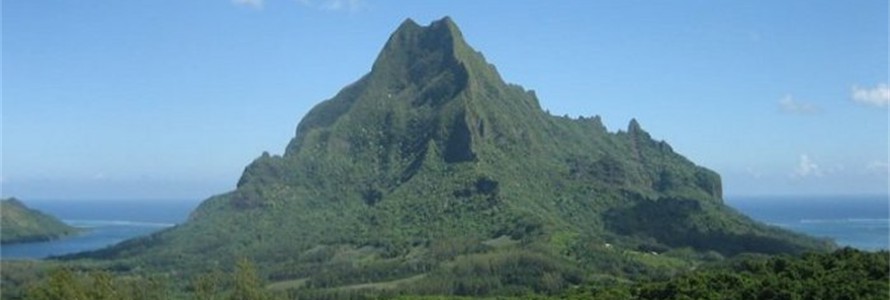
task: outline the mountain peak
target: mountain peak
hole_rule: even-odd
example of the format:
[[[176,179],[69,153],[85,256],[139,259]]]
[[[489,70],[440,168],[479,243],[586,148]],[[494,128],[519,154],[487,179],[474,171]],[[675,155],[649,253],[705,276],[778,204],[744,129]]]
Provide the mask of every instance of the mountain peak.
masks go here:
[[[628,126],[628,132],[638,131],[642,129],[641,128],[638,122],[635,118],[632,118],[629,123]]]
[[[450,29],[457,29],[456,23],[448,15],[440,19],[432,21],[429,26],[423,26],[419,24],[411,18],[406,18],[395,31],[395,34],[403,30],[428,29],[439,28],[444,27]]]
[[[400,111],[414,109],[400,105],[408,105],[415,108],[428,106],[439,112],[445,112],[450,116],[442,119],[451,120],[456,113],[457,106],[444,111],[438,111],[448,103],[463,102],[453,100],[473,97],[462,97],[471,86],[484,86],[489,89],[500,90],[508,89],[506,85],[491,65],[487,64],[482,55],[471,48],[464,40],[460,30],[450,17],[444,17],[425,26],[418,25],[412,18],[405,19],[389,38],[373,64],[371,72],[355,83],[345,88],[332,99],[316,106],[301,122],[297,129],[296,137],[288,146],[285,156],[298,150],[306,134],[313,129],[331,125],[355,107]],[[434,118],[430,115],[423,118]]]
[[[386,72],[388,68],[410,68],[415,67],[412,63],[423,62],[432,62],[436,60],[441,63],[458,61],[456,47],[467,47],[459,30],[450,17],[445,17],[426,26],[419,25],[410,18],[406,19],[390,37],[374,64],[373,68],[374,72]]]
[[[445,29],[447,33],[462,40],[462,34],[456,24],[449,16],[446,16],[430,23],[430,29],[441,30]]]
[[[392,35],[398,35],[405,32],[428,31],[438,31],[442,33],[459,36],[461,35],[460,31],[455,22],[450,17],[446,16],[443,18],[433,21],[427,26],[423,26],[419,24],[411,18],[406,18]]]
[[[644,130],[642,128],[638,121],[637,122],[636,118],[632,118],[629,123],[628,125],[627,132],[632,135],[637,136],[642,136],[646,138],[647,139],[651,139],[651,138],[648,133]]]
[[[396,31],[403,30],[403,28],[418,27],[420,27],[420,25],[416,23],[413,19],[409,18],[406,18],[397,29]]]
[[[391,88],[399,90],[412,86],[416,86],[445,81],[450,81],[450,85],[460,89],[483,89],[488,92],[501,93],[509,87],[502,79],[495,67],[487,62],[482,54],[471,47],[465,40],[461,31],[453,20],[446,16],[425,26],[418,25],[413,19],[406,19],[390,37],[374,62],[370,76],[370,81],[385,82]]]

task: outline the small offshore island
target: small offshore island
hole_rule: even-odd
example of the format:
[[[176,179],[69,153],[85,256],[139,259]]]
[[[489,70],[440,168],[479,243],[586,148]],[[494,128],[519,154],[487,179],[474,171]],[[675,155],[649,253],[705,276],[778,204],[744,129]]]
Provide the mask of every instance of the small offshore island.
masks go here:
[[[34,209],[29,208],[19,200],[14,198],[0,200],[0,214],[2,214],[2,218],[0,218],[0,244],[6,245],[9,244],[39,242],[52,240],[75,234],[81,231],[80,229],[67,225],[55,217]]]

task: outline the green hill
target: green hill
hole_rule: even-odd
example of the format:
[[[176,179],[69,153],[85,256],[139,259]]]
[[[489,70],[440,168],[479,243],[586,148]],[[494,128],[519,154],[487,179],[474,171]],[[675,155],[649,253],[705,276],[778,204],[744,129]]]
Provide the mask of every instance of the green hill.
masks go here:
[[[310,297],[362,291],[398,291],[421,294],[488,295],[557,292],[580,282],[659,277],[694,268],[698,263],[749,252],[769,254],[831,249],[830,243],[760,224],[723,204],[720,176],[674,152],[666,142],[655,140],[633,119],[625,130],[608,132],[598,116],[574,119],[553,116],[542,110],[534,93],[503,81],[495,68],[465,42],[460,31],[448,17],[423,27],[408,19],[390,37],[368,73],[310,111],[302,120],[282,157],[264,153],[245,168],[236,190],[207,199],[194,211],[186,223],[144,238],[127,241],[111,248],[69,257],[109,260],[117,270],[152,270],[184,277],[230,266],[241,257],[254,261],[271,287]]]
[[[6,244],[45,241],[55,239],[78,232],[78,229],[67,225],[56,218],[25,206],[22,202],[14,198],[0,200],[0,239],[0,243]]]

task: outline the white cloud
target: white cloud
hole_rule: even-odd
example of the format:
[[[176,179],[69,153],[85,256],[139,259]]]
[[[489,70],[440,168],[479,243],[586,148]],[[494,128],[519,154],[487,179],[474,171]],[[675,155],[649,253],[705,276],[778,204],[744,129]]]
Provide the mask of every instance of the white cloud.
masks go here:
[[[817,113],[821,111],[818,107],[810,103],[794,99],[793,95],[787,95],[779,100],[779,108],[782,112],[796,114],[812,114]]]
[[[750,167],[747,167],[746,170],[745,170],[747,174],[753,178],[757,179],[761,179],[759,178],[763,177],[763,173]]]
[[[310,8],[327,11],[339,11],[356,12],[366,8],[366,0],[293,0],[294,2],[305,7]],[[246,6],[258,10],[262,10],[265,4],[265,0],[231,0],[232,3],[239,6]]]
[[[853,86],[851,92],[851,100],[857,103],[882,108],[887,108],[890,104],[890,86],[882,83],[873,88],[862,88],[858,86]]]
[[[798,165],[794,172],[795,177],[801,178],[806,177],[821,177],[823,174],[818,164],[817,164],[806,154],[800,154]]]
[[[865,167],[868,172],[883,175],[890,175],[890,163],[885,161],[875,160],[867,163]]]
[[[264,4],[264,0],[232,0],[232,3],[243,6],[251,7],[251,8],[259,10],[263,8]]]
[[[335,11],[344,11],[355,12],[360,10],[365,7],[365,2],[362,0],[295,0],[299,3],[305,6],[310,7],[314,7],[322,10]]]

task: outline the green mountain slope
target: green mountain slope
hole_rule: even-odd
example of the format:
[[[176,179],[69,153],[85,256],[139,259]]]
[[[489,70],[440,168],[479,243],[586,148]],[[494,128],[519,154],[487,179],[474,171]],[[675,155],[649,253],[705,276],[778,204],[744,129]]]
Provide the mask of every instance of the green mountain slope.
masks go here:
[[[78,229],[67,225],[56,218],[25,206],[22,202],[14,198],[0,200],[0,243],[6,244],[45,241],[58,238],[78,232]]]
[[[278,287],[297,289],[305,293],[366,289],[407,289],[419,293],[490,294],[557,291],[572,283],[618,276],[624,278],[665,274],[692,267],[698,261],[743,253],[791,253],[830,248],[831,244],[760,224],[724,205],[719,175],[675,153],[667,143],[655,140],[633,119],[626,130],[609,133],[598,117],[573,119],[552,116],[541,109],[534,93],[504,82],[494,67],[465,42],[460,31],[448,17],[423,27],[407,19],[389,39],[368,74],[311,110],[300,123],[283,156],[264,154],[247,166],[235,190],[202,202],[185,224],[104,250],[70,257],[113,259],[117,268],[145,268],[187,274],[230,265],[241,256],[255,261],[264,275]]]

